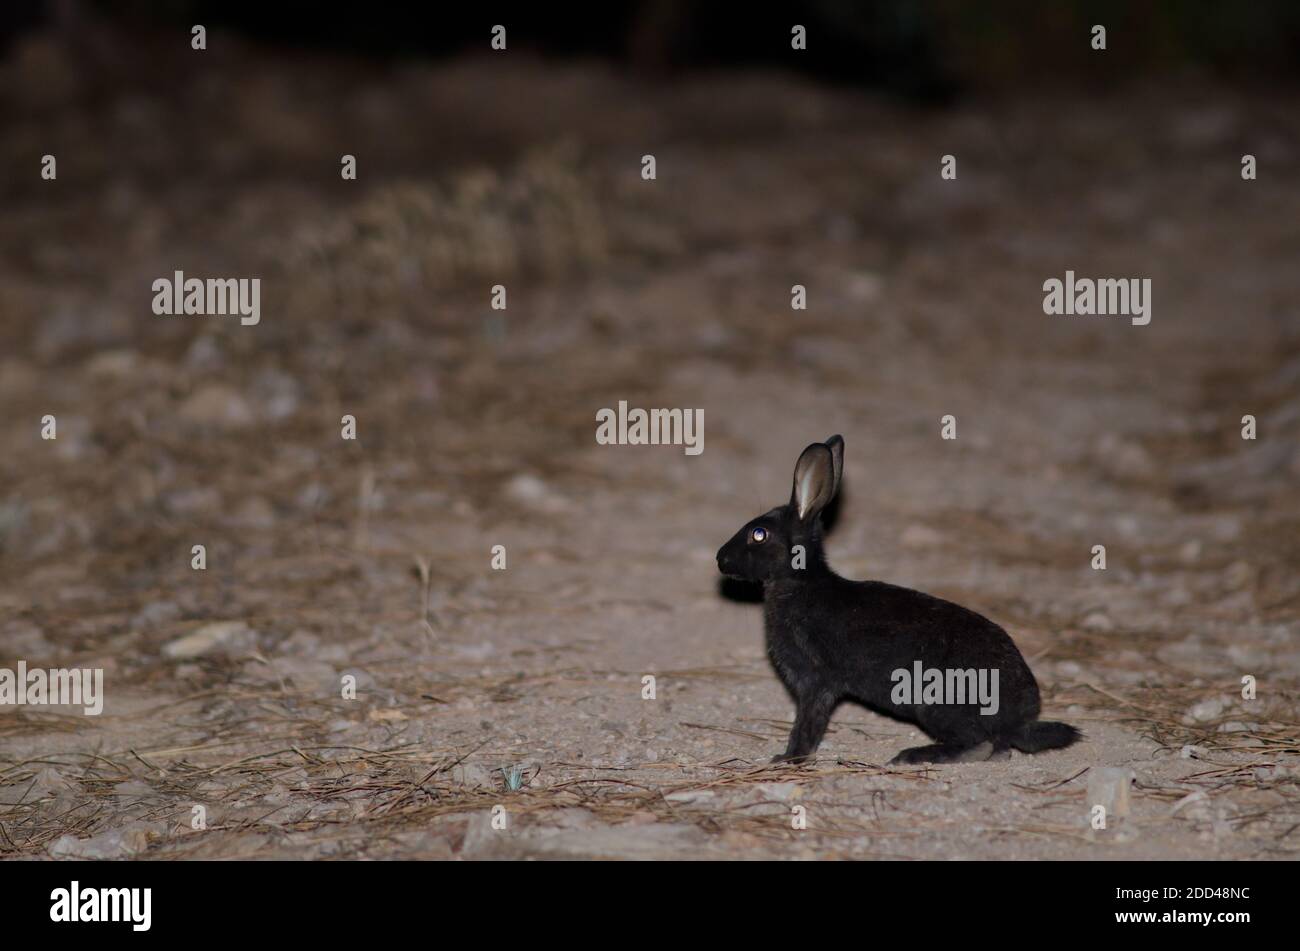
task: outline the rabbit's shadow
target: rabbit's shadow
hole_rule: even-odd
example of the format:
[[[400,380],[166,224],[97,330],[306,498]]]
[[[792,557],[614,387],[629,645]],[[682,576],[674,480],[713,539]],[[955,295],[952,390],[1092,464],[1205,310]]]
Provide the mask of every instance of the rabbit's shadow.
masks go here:
[[[763,588],[761,583],[720,576],[717,583],[718,594],[723,598],[734,603],[763,603]],[[847,484],[842,484],[840,490],[822,511],[821,516],[823,535],[829,535],[837,522],[841,508],[841,501],[847,493]]]

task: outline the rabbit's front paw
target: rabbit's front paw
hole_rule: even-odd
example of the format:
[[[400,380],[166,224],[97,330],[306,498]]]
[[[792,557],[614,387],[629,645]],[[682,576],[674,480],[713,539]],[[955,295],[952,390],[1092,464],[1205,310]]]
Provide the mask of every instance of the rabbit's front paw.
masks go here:
[[[801,765],[810,762],[810,755],[798,753],[783,753],[775,756],[768,762],[771,764],[782,764]]]

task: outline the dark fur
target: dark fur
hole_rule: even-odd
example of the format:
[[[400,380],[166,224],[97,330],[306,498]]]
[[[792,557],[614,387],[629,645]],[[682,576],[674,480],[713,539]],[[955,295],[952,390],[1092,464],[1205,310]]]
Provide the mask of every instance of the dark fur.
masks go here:
[[[918,726],[936,743],[902,750],[893,762],[912,763],[985,759],[1013,748],[1029,753],[1069,746],[1081,735],[1069,724],[1038,720],[1040,697],[1035,679],[1009,635],[995,623],[959,605],[910,589],[875,581],[855,582],[837,576],[824,561],[819,515],[839,489],[844,440],[835,435],[825,443],[810,444],[797,462],[791,502],[749,522],[717,552],[718,567],[725,576],[763,583],[766,644],[771,662],[796,703],[796,717],[786,751],[773,760],[801,762],[817,751],[836,706],[846,698]],[[998,669],[1000,706],[996,714],[981,715],[978,704],[894,704],[892,671],[911,669],[917,659],[927,668]],[[793,545],[805,546],[806,567],[792,567]],[[759,544],[751,539],[755,526],[765,529],[769,536]]]

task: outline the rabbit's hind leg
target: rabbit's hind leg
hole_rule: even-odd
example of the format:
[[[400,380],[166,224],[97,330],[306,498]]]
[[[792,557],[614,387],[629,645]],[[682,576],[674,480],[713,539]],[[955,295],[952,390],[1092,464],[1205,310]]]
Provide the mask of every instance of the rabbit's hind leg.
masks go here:
[[[999,737],[994,737],[992,750],[988,758],[990,761],[997,760],[1010,760],[1012,756],[1011,751],[1011,744],[1005,738]]]
[[[890,765],[899,765],[931,763],[980,762],[991,758],[994,752],[993,744],[988,739],[971,745],[958,743],[941,743],[904,749],[890,761]]]
[[[891,760],[892,764],[979,762],[989,759],[997,752],[995,738],[991,736],[981,718],[960,707],[933,705],[922,707],[918,712],[917,725],[937,743],[904,749]]]

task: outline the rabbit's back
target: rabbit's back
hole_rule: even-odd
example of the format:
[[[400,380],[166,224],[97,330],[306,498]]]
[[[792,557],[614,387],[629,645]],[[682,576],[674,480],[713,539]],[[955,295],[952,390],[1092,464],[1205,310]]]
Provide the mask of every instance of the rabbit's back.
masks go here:
[[[1011,707],[999,711],[998,720],[1038,716],[1039,696],[1035,679],[1006,631],[985,617],[958,604],[908,588],[877,581],[852,581],[833,576],[822,580],[774,586],[766,600],[766,623],[769,654],[789,686],[807,666],[810,673],[833,678],[844,694],[888,710],[899,706],[892,701],[896,671],[914,672],[918,663],[924,670],[997,670],[999,694],[1015,700]]]

